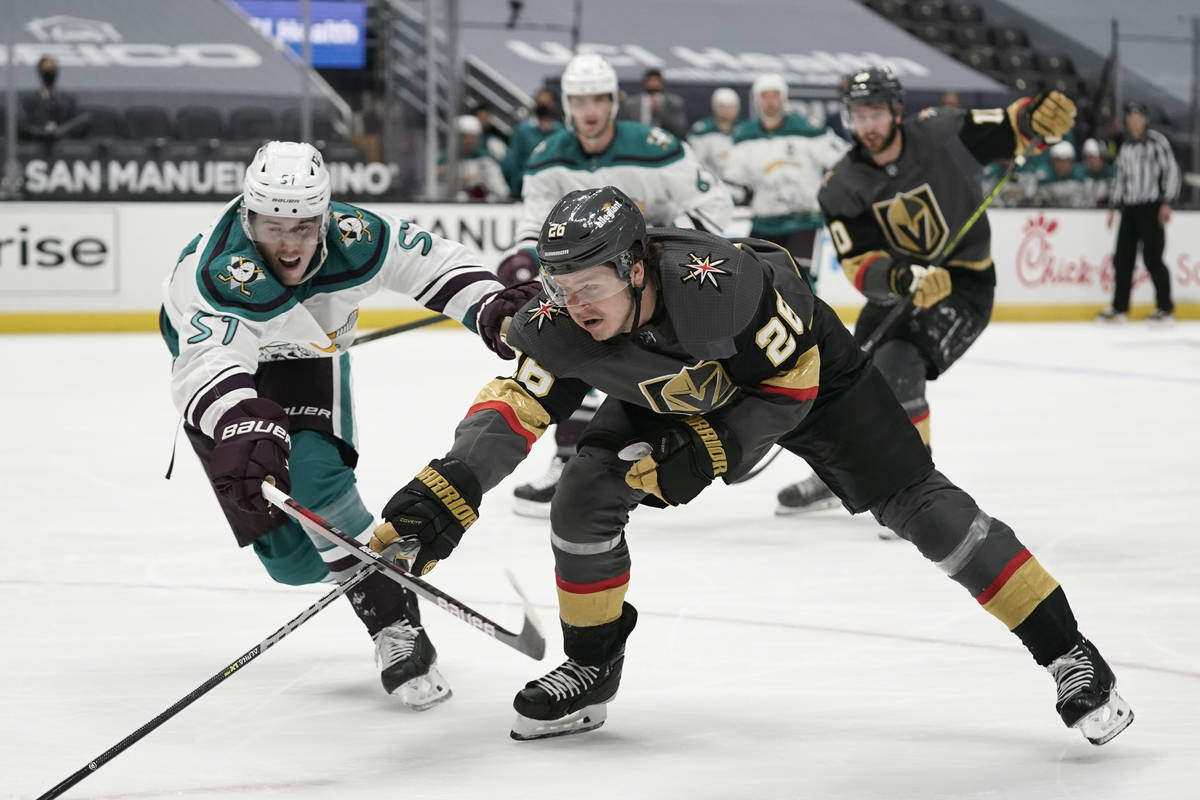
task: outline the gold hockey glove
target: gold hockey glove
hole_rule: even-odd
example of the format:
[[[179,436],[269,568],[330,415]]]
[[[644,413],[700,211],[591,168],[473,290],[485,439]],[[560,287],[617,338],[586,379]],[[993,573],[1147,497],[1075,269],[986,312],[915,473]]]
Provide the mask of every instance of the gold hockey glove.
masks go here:
[[[937,266],[907,265],[894,266],[891,276],[891,285],[895,293],[902,295],[913,294],[913,306],[922,309],[927,309],[949,296],[952,289],[950,273],[945,269]]]
[[[630,487],[652,495],[668,505],[682,505],[692,500],[719,475],[727,473],[737,462],[740,454],[727,432],[699,415],[684,417],[681,422],[668,422],[644,441],[629,445],[618,454],[623,460],[636,461],[627,471],[625,480]]]
[[[1076,106],[1067,96],[1056,90],[1052,90],[1038,95],[1021,109],[1018,116],[1019,130],[1024,137],[1031,140],[1034,135],[1040,135],[1049,143],[1055,143],[1073,128],[1076,114]]]

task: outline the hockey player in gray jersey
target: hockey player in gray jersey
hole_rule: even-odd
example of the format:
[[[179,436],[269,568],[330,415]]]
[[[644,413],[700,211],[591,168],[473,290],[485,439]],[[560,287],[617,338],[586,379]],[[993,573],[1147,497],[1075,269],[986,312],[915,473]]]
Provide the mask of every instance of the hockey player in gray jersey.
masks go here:
[[[522,206],[514,251],[502,261],[497,274],[510,285],[537,273],[536,240],[543,220],[552,206],[571,190],[616,185],[637,201],[650,223],[726,233],[734,209],[728,189],[676,137],[657,127],[616,119],[619,95],[617,73],[602,56],[581,53],[567,63],[560,82],[567,128],[550,135],[533,151],[527,163],[522,192]],[[514,511],[525,516],[546,517],[563,463],[574,454],[578,436],[599,399],[593,395],[573,420],[565,421],[556,432],[557,451],[546,474],[515,489]]]
[[[258,488],[266,477],[341,528],[367,540],[374,524],[355,487],[357,444],[348,350],[355,337],[359,302],[383,288],[395,290],[484,334],[497,336],[503,318],[511,316],[530,296],[520,289],[505,289],[465,247],[410,224],[330,199],[330,178],[319,152],[307,143],[271,142],[261,147],[245,172],[244,193],[228,203],[211,226],[187,245],[165,283],[160,328],[173,357],[171,387],[188,438],[200,459],[240,547],[250,546],[274,581],[294,585],[344,579],[359,563],[324,541],[313,542],[296,523],[272,513]],[[348,597],[374,640],[384,688],[413,709],[425,709],[450,697],[450,689],[436,667],[436,651],[422,627],[415,596],[378,573],[365,579]],[[488,345],[513,357],[501,342]]]
[[[614,187],[571,192],[549,213],[538,244],[544,292],[515,316],[507,340],[521,353],[515,374],[486,385],[458,427],[452,447],[392,497],[370,544],[378,553],[393,548],[411,558],[413,572],[424,573],[450,554],[476,516],[481,497],[511,472],[550,423],[567,417],[593,385],[608,395],[566,468],[552,505],[551,536],[566,661],[516,694],[513,738],[530,740],[600,727],[622,676],[626,643],[637,622],[637,611],[626,599],[632,565],[625,523],[638,504],[665,507],[688,503],[718,477],[728,482],[742,475],[776,442],[810,462],[854,512],[867,511],[913,545],[1018,637],[1037,663],[1047,668],[1059,687],[1055,710],[1096,745],[1108,741],[1132,722],[1132,711],[1115,690],[1115,677],[1093,644],[1082,636],[1063,590],[1002,521],[991,517],[939,471],[887,384],[828,306],[814,295],[786,250],[756,239],[731,240],[694,230],[648,229],[633,200]],[[701,577],[696,591],[713,591],[713,581]]]
[[[872,68],[853,75],[843,90],[846,115],[858,143],[833,168],[817,198],[846,278],[868,299],[855,325],[855,337],[861,344],[874,334],[895,304],[912,295],[912,312],[882,332],[871,356],[927,445],[930,441],[930,411],[926,396],[926,381],[937,378],[970,348],[989,322],[995,290],[995,272],[990,253],[990,230],[986,214],[978,218],[948,255],[941,251],[982,204],[982,164],[1023,153],[1036,135],[1054,142],[1073,127],[1074,103],[1057,91],[1017,100],[1006,109],[944,109],[903,119],[903,93],[899,82],[889,68]],[[779,491],[777,514],[791,514],[836,505],[840,501],[832,487],[817,474]],[[945,260],[941,266],[928,266],[937,257]]]

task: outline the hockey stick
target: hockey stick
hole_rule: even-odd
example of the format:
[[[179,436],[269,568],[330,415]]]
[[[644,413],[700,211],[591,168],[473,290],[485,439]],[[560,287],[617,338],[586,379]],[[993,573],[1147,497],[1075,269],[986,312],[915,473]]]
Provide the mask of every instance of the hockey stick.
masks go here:
[[[983,214],[1017,170],[1042,143],[1044,137],[1036,135],[1022,152],[1016,157],[996,184],[944,248],[930,261],[928,266],[941,266],[961,240]],[[892,329],[902,316],[909,312],[916,294],[915,291],[904,296],[883,318],[860,348],[868,355]]]
[[[410,322],[386,328],[379,329],[357,337],[351,346],[355,346],[400,333],[425,327],[451,319],[443,314],[433,314]]]
[[[335,600],[365,579],[372,571],[371,567],[364,567],[270,635],[181,699],[115,745],[40,796],[37,800],[50,800],[58,797],[171,718],[233,674],[237,672]]]
[[[737,479],[729,482],[729,485],[736,485],[748,481],[762,473],[783,451],[781,446],[775,445],[773,451],[759,461],[755,467],[744,475]]]
[[[507,577],[523,603],[524,619],[522,631],[518,635],[489,620],[442,591],[413,575],[323,519],[265,480],[261,487],[263,495],[270,503],[301,524],[306,530],[327,540],[352,554],[363,563],[373,565],[392,580],[430,601],[446,612],[475,628],[535,660],[541,660],[545,653],[545,640],[534,610],[510,572]]]

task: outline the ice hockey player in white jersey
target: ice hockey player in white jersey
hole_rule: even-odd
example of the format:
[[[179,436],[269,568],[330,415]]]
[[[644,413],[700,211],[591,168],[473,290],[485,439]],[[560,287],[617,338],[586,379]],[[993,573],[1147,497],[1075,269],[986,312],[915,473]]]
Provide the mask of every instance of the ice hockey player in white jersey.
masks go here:
[[[733,145],[733,132],[738,122],[741,104],[740,99],[736,91],[728,87],[715,89],[711,97],[712,116],[696,121],[691,127],[688,140],[697,157],[709,170],[718,175],[724,174]],[[735,202],[740,198],[734,196]]]
[[[723,177],[730,184],[745,188],[752,214],[751,236],[773,242],[785,248],[804,269],[810,265],[816,234],[824,224],[816,198],[825,172],[835,164],[849,148],[849,144],[824,126],[816,127],[804,116],[787,111],[788,86],[781,75],[770,73],[759,76],[751,86],[751,100],[757,116],[739,124],[733,134],[733,145]]]
[[[358,560],[327,543],[311,541],[298,524],[271,512],[258,487],[267,478],[335,525],[367,542],[374,524],[356,489],[357,440],[348,349],[355,338],[359,303],[382,288],[393,289],[496,340],[504,317],[512,315],[529,296],[521,289],[505,289],[468,249],[413,225],[330,199],[330,178],[319,152],[308,143],[270,142],[260,148],[245,174],[243,192],[224,207],[213,224],[186,245],[164,286],[160,329],[173,357],[171,390],[188,438],[199,457],[238,544],[251,547],[273,580],[292,586],[343,579],[358,568]],[[450,697],[450,689],[436,667],[436,651],[421,625],[415,596],[377,572],[349,593],[351,603],[374,640],[384,688],[406,705],[421,711]],[[512,351],[493,340],[486,344],[512,358]]]
[[[513,250],[502,261],[497,272],[508,285],[538,276],[537,240],[545,215],[565,195],[573,190],[615,185],[639,203],[648,224],[726,233],[732,220],[733,202],[727,187],[677,137],[657,127],[617,118],[619,94],[617,73],[601,55],[580,53],[567,62],[560,82],[566,127],[548,136],[534,150],[527,161],[522,191],[522,208]],[[514,511],[525,516],[548,517],[551,499],[564,462],[574,454],[577,440],[599,401],[593,394],[572,418],[557,427],[555,435],[557,450],[545,475],[515,489]]]

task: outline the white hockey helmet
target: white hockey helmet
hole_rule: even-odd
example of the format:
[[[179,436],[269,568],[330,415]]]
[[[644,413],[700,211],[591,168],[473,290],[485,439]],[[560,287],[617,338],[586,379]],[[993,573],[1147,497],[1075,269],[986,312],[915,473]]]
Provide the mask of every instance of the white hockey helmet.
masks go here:
[[[617,114],[619,101],[619,90],[617,74],[614,69],[601,55],[593,53],[583,53],[574,56],[565,66],[561,79],[561,92],[565,118],[569,127],[571,123],[568,98],[572,96],[609,94],[612,99],[611,115],[614,120]]]
[[[1083,143],[1082,150],[1083,157],[1099,156],[1103,157],[1103,149],[1099,141],[1094,138],[1089,138]]]
[[[473,136],[481,136],[483,132],[482,124],[477,117],[471,114],[466,114],[458,117],[456,121],[457,130],[460,135]]]
[[[1075,149],[1071,142],[1063,140],[1053,145],[1049,150],[1049,157],[1052,159],[1060,159],[1073,161],[1075,158]]]
[[[251,241],[255,239],[250,217],[251,213],[274,217],[318,220],[320,235],[320,251],[314,265],[302,280],[307,280],[320,268],[327,254],[325,239],[330,218],[331,181],[322,156],[318,150],[309,143],[282,141],[270,141],[259,148],[245,173],[240,211],[240,216],[244,232]]]
[[[711,105],[714,112],[720,106],[732,106],[740,110],[740,99],[737,93],[734,89],[727,87],[721,87],[713,91],[711,99]]]
[[[787,111],[788,91],[788,86],[784,78],[779,73],[765,73],[757,77],[753,82],[751,88],[751,101],[756,113],[761,113],[759,102],[759,96],[766,91],[774,90],[779,92],[783,103],[783,111]]]

